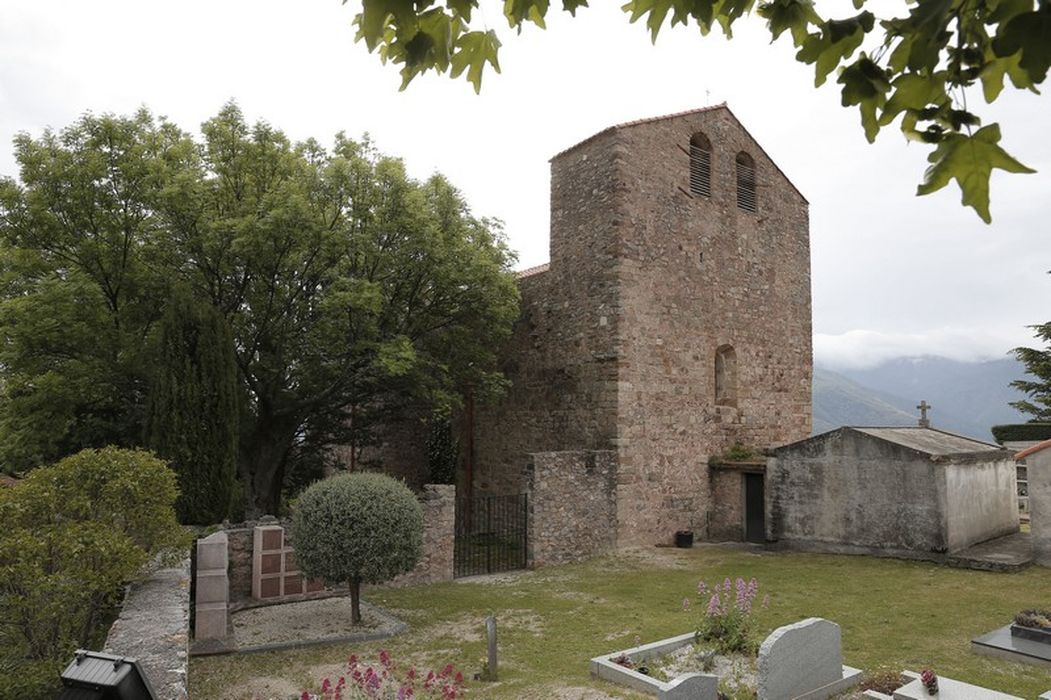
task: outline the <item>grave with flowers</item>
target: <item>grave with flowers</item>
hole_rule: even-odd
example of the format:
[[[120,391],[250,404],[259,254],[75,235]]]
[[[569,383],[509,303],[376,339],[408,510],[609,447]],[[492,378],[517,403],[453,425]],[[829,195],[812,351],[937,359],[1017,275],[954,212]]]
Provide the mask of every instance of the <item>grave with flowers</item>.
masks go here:
[[[778,700],[804,697],[810,700],[820,700],[842,692],[860,681],[861,671],[842,664],[840,627],[827,620],[812,618],[778,628],[759,644],[755,634],[752,610],[759,593],[759,583],[755,580],[728,579],[713,585],[701,581],[698,586],[698,596],[704,605],[704,612],[696,631],[592,658],[590,664],[591,675],[657,696],[660,700],[716,700],[720,696],[755,695],[761,700]],[[764,594],[760,606],[766,608],[770,598]],[[690,607],[690,599],[683,599],[684,610]]]

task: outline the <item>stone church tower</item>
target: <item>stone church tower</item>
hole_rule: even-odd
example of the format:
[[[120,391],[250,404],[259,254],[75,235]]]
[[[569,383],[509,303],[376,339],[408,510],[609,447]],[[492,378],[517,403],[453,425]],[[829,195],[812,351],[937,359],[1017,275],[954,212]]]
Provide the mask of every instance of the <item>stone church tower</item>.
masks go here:
[[[478,406],[474,416],[472,476],[474,494],[515,493],[522,489],[529,452],[605,450],[615,452],[616,545],[668,542],[676,530],[691,529],[701,538],[733,534],[744,507],[744,480],[725,480],[708,463],[738,443],[756,450],[801,439],[810,435],[812,359],[808,203],[725,105],[611,126],[552,158],[550,264],[520,273],[522,309],[503,367],[513,387],[497,406]]]

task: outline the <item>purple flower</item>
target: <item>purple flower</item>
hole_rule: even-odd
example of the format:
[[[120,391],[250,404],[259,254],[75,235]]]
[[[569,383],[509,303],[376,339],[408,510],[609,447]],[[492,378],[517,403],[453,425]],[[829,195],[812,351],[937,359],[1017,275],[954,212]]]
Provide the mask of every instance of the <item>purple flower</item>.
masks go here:
[[[716,616],[721,614],[719,593],[714,593],[711,597],[706,612],[706,616]]]
[[[684,597],[682,603],[683,612],[688,610],[690,606],[690,602],[689,598]]]

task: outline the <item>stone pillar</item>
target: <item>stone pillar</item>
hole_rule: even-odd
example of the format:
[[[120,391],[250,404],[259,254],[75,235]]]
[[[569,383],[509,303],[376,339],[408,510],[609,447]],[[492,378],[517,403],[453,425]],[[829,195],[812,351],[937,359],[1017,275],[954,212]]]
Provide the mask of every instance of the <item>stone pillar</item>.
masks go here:
[[[228,559],[228,541],[226,532],[218,532],[197,541],[197,564],[195,594],[195,624],[194,635],[197,640],[226,638],[227,634],[229,591],[229,580],[227,571]]]
[[[451,581],[454,576],[455,501],[455,486],[444,484],[426,484],[424,488],[422,503],[424,512],[423,555],[422,559],[425,564],[425,582]]]

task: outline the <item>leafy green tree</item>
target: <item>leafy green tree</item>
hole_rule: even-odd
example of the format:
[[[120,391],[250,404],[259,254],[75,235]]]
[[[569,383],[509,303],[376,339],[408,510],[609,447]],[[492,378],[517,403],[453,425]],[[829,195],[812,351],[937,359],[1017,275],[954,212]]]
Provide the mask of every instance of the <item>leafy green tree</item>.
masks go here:
[[[455,484],[459,461],[459,444],[453,432],[452,424],[448,415],[434,415],[430,422],[430,434],[427,445],[429,474],[428,483],[439,484]]]
[[[233,496],[238,454],[238,381],[232,336],[224,317],[211,305],[193,301],[185,292],[176,290],[160,323],[158,356],[148,398],[146,417],[146,445],[169,462],[177,475],[180,494],[176,506],[180,521],[186,523],[207,524],[219,522],[227,516]]]
[[[322,579],[331,584],[348,583],[351,595],[353,624],[360,623],[360,583],[382,583],[398,575],[412,570],[421,555],[423,519],[421,506],[410,489],[400,482],[384,474],[360,472],[341,475],[315,483],[302,493],[293,512],[292,537],[297,562],[305,575],[313,579]]]
[[[169,124],[157,124],[142,110],[131,118],[86,116],[60,133],[48,131],[37,141],[22,133],[15,140],[15,155],[21,166],[21,183],[0,178],[0,452],[0,462],[6,470],[22,470],[58,459],[85,447],[133,446],[141,440],[143,403],[148,377],[146,339],[160,314],[165,288],[147,260],[151,239],[161,222],[156,210],[157,197],[168,178],[166,174],[183,137]]]
[[[3,671],[11,660],[41,671],[27,682],[38,683],[57,680],[57,670],[75,648],[99,645],[104,636],[108,619],[122,598],[123,584],[140,576],[148,562],[160,554],[166,558],[185,556],[190,541],[175,519],[173,506],[177,493],[175,475],[163,462],[145,451],[108,448],[83,451],[52,465],[35,469],[15,487],[0,491],[0,598],[0,677],[0,688],[15,687],[19,671],[12,669],[8,678]],[[47,686],[26,689],[21,697],[44,697]]]
[[[643,21],[654,42],[664,25],[695,25],[703,35],[717,28],[730,38],[734,24],[755,10],[775,41],[786,33],[797,50],[796,60],[814,66],[816,87],[837,70],[843,106],[858,107],[865,136],[871,143],[881,129],[901,118],[900,128],[907,137],[933,144],[929,167],[917,194],[934,192],[955,179],[963,194],[963,204],[972,207],[984,221],[989,222],[989,177],[994,167],[1017,173],[1034,172],[1007,154],[999,145],[1000,129],[995,122],[980,128],[980,119],[967,101],[967,89],[979,86],[987,104],[997,100],[1008,79],[1015,88],[1036,92],[1051,66],[1051,3],[1047,0],[925,0],[910,2],[904,16],[892,16],[877,2],[853,0],[854,16],[826,18],[817,13],[813,0],[629,0],[623,7],[632,22]],[[355,19],[359,39],[384,60],[400,64],[403,88],[416,76],[431,69],[457,77],[463,74],[479,90],[486,63],[499,73],[499,38],[476,13],[480,0],[408,3],[397,0],[369,0]],[[528,22],[544,29],[550,0],[506,0],[501,7],[510,27],[520,32]],[[587,0],[563,0],[562,9],[574,16]]]
[[[6,470],[26,469],[88,446],[142,444],[151,356],[159,321],[173,282],[222,313],[233,335],[240,393],[238,469],[249,498],[248,513],[278,512],[284,483],[327,458],[329,445],[368,443],[377,424],[394,420],[406,405],[454,406],[462,387],[471,384],[482,393],[502,387],[494,352],[517,316],[517,290],[499,222],[474,217],[456,189],[438,174],[421,183],[408,179],[403,164],[341,134],[329,150],[311,139],[296,145],[267,123],[248,124],[232,103],[203,125],[202,143],[142,111],[132,118],[87,116],[61,133],[46,132],[39,141],[20,135],[15,153],[22,168],[21,182],[0,181],[0,459]]]
[[[174,197],[171,237],[178,252],[171,265],[229,318],[236,341],[238,367],[248,398],[241,424],[242,478],[253,495],[255,512],[277,512],[282,485],[290,472],[330,444],[350,444],[368,438],[369,427],[392,419],[407,404],[421,400],[438,405],[454,404],[460,387],[469,382],[497,386],[495,347],[508,334],[517,312],[517,289],[509,270],[512,259],[497,222],[473,218],[459,193],[440,175],[418,184],[407,177],[401,160],[380,156],[368,142],[358,143],[338,134],[331,152],[311,140],[293,147],[281,133],[262,123],[249,128],[237,107],[229,106],[204,125],[203,164],[207,176]]]
[[[1020,347],[1014,349],[1015,356],[1026,366],[1026,370],[1034,378],[1013,381],[1010,385],[1029,395],[1030,399],[1011,402],[1012,406],[1020,411],[1032,415],[1031,422],[1051,422],[1051,322],[1033,327],[1036,337],[1048,344],[1048,349]]]

